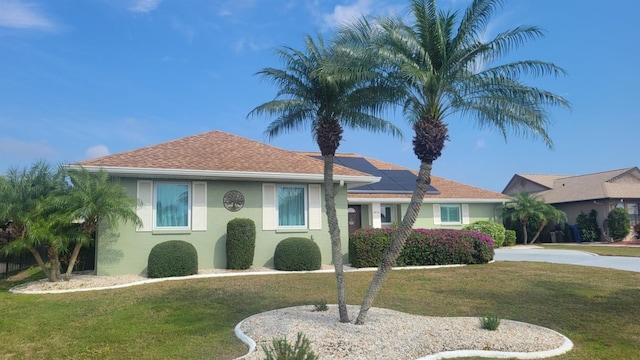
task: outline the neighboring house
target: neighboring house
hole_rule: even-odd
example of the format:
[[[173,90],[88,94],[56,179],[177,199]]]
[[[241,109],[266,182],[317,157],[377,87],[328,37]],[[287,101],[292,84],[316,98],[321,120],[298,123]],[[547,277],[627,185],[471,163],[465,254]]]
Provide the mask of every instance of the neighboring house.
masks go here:
[[[95,248],[96,275],[145,274],[149,252],[158,243],[170,240],[181,240],[191,242],[198,252],[198,264],[201,269],[226,267],[226,226],[230,220],[240,217],[254,220],[257,232],[254,266],[272,266],[275,246],[283,239],[294,236],[311,238],[320,246],[323,264],[331,263],[331,252],[322,186],[324,164],[319,156],[282,149],[219,131],[213,131],[152,146],[77,163],[91,171],[103,169],[125,186],[131,196],[138,199],[137,212],[143,223],[140,228],[122,223],[115,232],[99,231]],[[334,171],[337,211],[341,230],[345,261],[348,247],[349,220],[356,219],[349,213],[360,212],[358,227],[375,227],[390,226],[399,219],[409,202],[411,181],[415,182],[415,172],[390,164],[351,155],[338,155]],[[496,207],[508,200],[507,196],[433,177],[431,192],[425,198],[425,206],[415,227],[461,226],[476,219],[496,219]],[[403,182],[403,191],[387,188],[388,179]],[[372,168],[353,166],[353,161],[371,164]]]
[[[538,195],[547,203],[566,213],[568,224],[576,224],[576,218],[581,212],[587,214],[593,209],[598,212],[598,223],[602,228],[604,221],[612,209],[619,207],[626,209],[629,213],[632,225],[639,223],[640,193],[640,170],[636,167],[576,176],[560,175],[537,175],[515,174],[501,193],[512,196],[521,192],[525,192]]]

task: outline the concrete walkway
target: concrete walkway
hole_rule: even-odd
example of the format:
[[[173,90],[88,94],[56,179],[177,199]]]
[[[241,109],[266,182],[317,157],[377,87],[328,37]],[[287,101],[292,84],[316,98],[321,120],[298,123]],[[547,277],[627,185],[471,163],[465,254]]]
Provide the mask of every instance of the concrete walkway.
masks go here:
[[[539,247],[531,246],[517,246],[495,249],[494,261],[522,261],[545,262],[561,264],[570,264],[574,265],[598,267],[637,272],[640,272],[640,257],[601,256],[588,252],[577,250],[544,249]]]

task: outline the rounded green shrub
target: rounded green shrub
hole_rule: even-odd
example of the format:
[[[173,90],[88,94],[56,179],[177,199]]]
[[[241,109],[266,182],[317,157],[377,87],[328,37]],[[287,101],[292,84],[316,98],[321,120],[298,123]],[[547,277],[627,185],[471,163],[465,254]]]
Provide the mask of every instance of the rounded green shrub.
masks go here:
[[[248,269],[252,266],[254,257],[256,240],[256,228],[253,220],[245,218],[237,218],[228,222],[227,226],[226,243],[227,268],[237,270]]]
[[[321,253],[318,245],[312,239],[292,237],[283,240],[278,243],[275,249],[274,256],[274,266],[276,270],[291,271],[307,271],[320,269],[321,265]]]
[[[197,273],[198,269],[198,258],[196,248],[190,243],[179,240],[172,240],[155,245],[152,249],[149,255],[148,260],[147,277],[152,278],[171,277],[192,275]]]
[[[504,244],[505,238],[505,229],[504,225],[492,221],[484,220],[480,220],[467,225],[462,229],[467,230],[474,230],[489,236],[494,240],[494,244],[495,248],[499,248]]]
[[[630,233],[631,227],[629,215],[625,209],[621,208],[615,208],[608,214],[607,218],[609,230],[609,236],[615,241],[619,241],[623,239]]]
[[[505,231],[505,242],[502,244],[505,246],[515,246],[517,237],[516,232],[515,230],[508,229],[506,230]]]

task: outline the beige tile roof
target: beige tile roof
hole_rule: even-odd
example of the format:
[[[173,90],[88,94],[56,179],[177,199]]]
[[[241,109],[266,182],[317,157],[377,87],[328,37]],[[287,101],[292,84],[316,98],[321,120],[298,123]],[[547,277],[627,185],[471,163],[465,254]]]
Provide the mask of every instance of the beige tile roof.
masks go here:
[[[583,175],[559,178],[554,181],[552,189],[538,193],[544,198],[545,202],[552,204],[557,203],[591,200],[610,198],[640,198],[640,170],[636,167],[627,168]]]
[[[553,188],[554,181],[558,179],[567,177],[570,175],[555,175],[535,174],[516,174],[519,176],[528,180],[539,184],[544,186],[548,188]]]
[[[510,200],[508,196],[495,192],[457,182],[432,175],[431,178],[431,185],[441,193],[437,194],[429,194],[425,195],[425,200],[430,198],[437,199],[501,199]],[[359,155],[350,153],[339,153],[335,156],[348,157],[356,157],[363,158],[380,170],[408,170],[417,175],[418,171],[398,165]],[[410,199],[412,194],[406,194],[362,193],[352,193],[348,194],[348,198],[387,198]],[[310,156],[317,156],[321,154],[316,152],[300,152]]]
[[[245,172],[273,173],[312,174],[323,174],[323,161],[312,158],[303,154],[282,149],[252,140],[220,131],[212,131],[195,135],[163,143],[81,162],[77,165],[85,166],[148,169],[166,169]],[[334,175],[357,176],[371,176],[343,166],[336,165],[334,169]]]

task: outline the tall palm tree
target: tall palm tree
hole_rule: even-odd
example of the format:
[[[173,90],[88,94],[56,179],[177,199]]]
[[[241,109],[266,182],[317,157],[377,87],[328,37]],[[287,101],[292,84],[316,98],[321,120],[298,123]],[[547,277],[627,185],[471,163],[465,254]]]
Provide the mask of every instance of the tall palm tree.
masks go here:
[[[66,222],[77,223],[81,235],[77,237],[75,243],[65,275],[66,280],[70,277],[82,246],[87,246],[94,240],[99,228],[110,230],[120,222],[130,222],[137,226],[143,224],[135,211],[136,201],[128,195],[125,188],[117,182],[109,178],[108,172],[101,170],[93,174],[83,167],[64,168],[63,173],[68,180],[70,186],[51,200],[52,209],[63,215]]]
[[[511,132],[541,138],[551,149],[552,143],[546,130],[549,123],[549,115],[545,108],[549,106],[569,107],[568,102],[562,97],[547,91],[524,84],[520,78],[524,75],[533,77],[564,74],[563,70],[552,63],[530,60],[493,64],[498,60],[530,40],[542,37],[544,33],[536,26],[521,26],[502,32],[486,42],[482,41],[491,18],[503,1],[499,0],[474,0],[460,17],[457,12],[439,11],[435,0],[411,0],[411,24],[400,18],[383,18],[372,21],[364,19],[342,29],[337,39],[342,46],[361,49],[356,53],[369,54],[360,61],[367,67],[374,61],[398,79],[404,99],[404,113],[414,129],[413,150],[421,163],[416,187],[402,222],[396,231],[366,294],[356,323],[363,323],[376,295],[394,264],[418,215],[430,179],[433,161],[439,158],[448,138],[448,127],[444,120],[455,113],[472,117],[482,126],[496,127],[505,137]],[[351,65],[351,73],[368,70]]]
[[[376,116],[383,110],[385,102],[381,100],[380,94],[386,94],[391,102],[395,94],[386,82],[380,81],[380,76],[343,77],[331,76],[322,70],[327,63],[342,58],[344,54],[337,54],[332,47],[326,45],[320,36],[317,41],[306,35],[304,51],[288,47],[279,48],[276,53],[284,63],[284,69],[266,68],[256,73],[275,84],[279,88],[276,99],[265,103],[252,110],[248,115],[260,115],[277,116],[276,120],[270,123],[265,133],[270,138],[289,132],[310,128],[313,136],[324,159],[324,177],[325,207],[331,240],[332,256],[336,278],[340,322],[349,322],[346,304],[340,231],[336,211],[333,175],[334,157],[342,139],[343,128],[361,129],[374,132],[384,132],[397,136],[401,133],[394,125]]]

